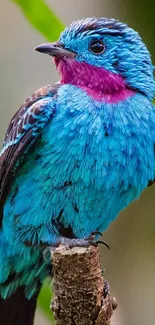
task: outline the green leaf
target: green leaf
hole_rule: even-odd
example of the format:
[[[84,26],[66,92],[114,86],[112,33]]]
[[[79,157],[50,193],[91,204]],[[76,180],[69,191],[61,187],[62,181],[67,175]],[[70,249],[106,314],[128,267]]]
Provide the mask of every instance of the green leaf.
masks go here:
[[[46,3],[42,0],[11,0],[15,3],[20,7],[26,17],[33,26],[34,27],[49,41],[54,41],[58,39],[60,34],[64,28],[64,26],[54,13],[51,10]]]
[[[37,303],[38,307],[40,307],[47,317],[51,320],[53,325],[55,324],[53,315],[51,310],[50,309],[50,304],[52,296],[51,283],[51,277],[50,279],[46,279],[43,285],[40,293],[38,299]]]

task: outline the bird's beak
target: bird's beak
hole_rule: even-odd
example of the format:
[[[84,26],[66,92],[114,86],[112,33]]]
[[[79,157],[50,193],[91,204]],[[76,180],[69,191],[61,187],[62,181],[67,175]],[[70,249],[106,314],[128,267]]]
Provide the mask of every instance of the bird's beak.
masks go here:
[[[74,52],[64,48],[59,42],[54,42],[56,43],[45,43],[35,47],[35,50],[42,53],[47,54],[54,57],[61,59],[66,58],[75,58],[76,54]]]

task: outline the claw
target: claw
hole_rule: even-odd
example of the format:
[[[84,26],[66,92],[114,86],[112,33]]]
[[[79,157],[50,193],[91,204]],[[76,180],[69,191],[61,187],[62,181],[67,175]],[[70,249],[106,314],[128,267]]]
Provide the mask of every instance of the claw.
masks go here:
[[[91,233],[91,236],[98,235],[102,236],[102,233],[99,231],[95,231]]]
[[[104,241],[96,241],[96,244],[102,244],[105,245],[110,251],[110,246]]]

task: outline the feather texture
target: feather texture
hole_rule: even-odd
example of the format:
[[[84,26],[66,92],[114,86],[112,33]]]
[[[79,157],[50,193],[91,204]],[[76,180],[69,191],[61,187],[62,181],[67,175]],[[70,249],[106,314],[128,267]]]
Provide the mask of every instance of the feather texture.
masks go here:
[[[0,260],[3,261],[0,271],[0,308],[20,299],[20,294],[24,305],[32,321],[37,294],[43,281],[51,272],[51,263],[48,251],[45,258],[45,248],[50,245],[54,245],[64,236],[71,238],[83,238],[89,236],[91,232],[104,230],[117,217],[119,213],[133,201],[138,198],[141,193],[155,179],[155,154],[154,150],[155,136],[155,110],[151,101],[155,93],[155,86],[153,74],[153,67],[149,52],[138,34],[124,24],[112,19],[100,18],[102,19],[91,18],[74,23],[63,32],[59,40],[61,47],[61,56],[54,59],[61,76],[60,84],[45,87],[34,93],[22,106],[12,119],[7,130],[0,157],[0,201],[1,217],[0,240]],[[104,44],[102,53],[93,53],[89,45],[97,39]],[[64,48],[75,53],[70,58],[62,55]],[[32,301],[32,311],[30,305]]]
[[[5,197],[5,191],[8,186],[8,183],[15,174],[16,170],[19,166],[23,160],[24,156],[30,149],[36,140],[44,126],[47,124],[54,114],[54,106],[51,105],[51,96],[55,96],[57,91],[58,85],[51,87],[52,86],[47,86],[38,90],[30,97],[26,101],[17,112],[12,119],[8,127],[2,149],[0,153],[0,198]]]

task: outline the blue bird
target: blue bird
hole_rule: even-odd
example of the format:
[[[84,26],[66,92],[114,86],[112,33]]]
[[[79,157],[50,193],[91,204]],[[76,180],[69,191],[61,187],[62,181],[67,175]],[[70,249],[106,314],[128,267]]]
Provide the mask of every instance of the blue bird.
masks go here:
[[[149,52],[139,35],[125,24],[114,19],[100,18],[87,18],[73,23],[63,31],[58,42],[40,45],[36,47],[37,51],[48,54],[53,57],[61,78],[60,82],[53,86],[49,85],[40,89],[27,99],[11,120],[7,130],[0,156],[0,258],[1,262],[0,275],[0,324],[7,325],[32,325],[38,293],[44,280],[51,272],[50,260],[42,258],[45,246],[54,245],[65,238],[71,239],[83,239],[89,237],[94,231],[104,231],[123,209],[140,196],[141,192],[149,185],[154,182],[155,174],[155,111],[152,101],[155,94],[155,84],[153,74],[153,67]]]

